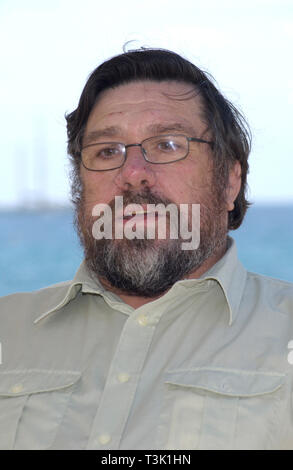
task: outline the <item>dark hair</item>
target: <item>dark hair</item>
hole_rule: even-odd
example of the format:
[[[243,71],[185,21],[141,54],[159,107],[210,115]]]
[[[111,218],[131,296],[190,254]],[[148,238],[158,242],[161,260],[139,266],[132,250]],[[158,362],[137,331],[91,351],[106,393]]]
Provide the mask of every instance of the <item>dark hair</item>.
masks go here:
[[[214,166],[216,170],[216,177],[221,180],[222,192],[227,182],[227,176],[232,164],[239,160],[242,172],[242,182],[240,191],[234,205],[234,209],[229,213],[228,228],[233,229],[239,228],[249,204],[245,197],[247,184],[248,162],[248,156],[250,151],[251,137],[248,125],[241,113],[220,92],[213,83],[212,77],[184,58],[171,51],[159,49],[142,49],[129,51],[105,61],[91,73],[81,95],[77,109],[65,116],[67,121],[68,150],[73,166],[73,177],[80,189],[81,185],[79,178],[80,156],[83,136],[87,121],[99,94],[104,90],[135,81],[151,80],[156,81],[168,81],[172,80],[192,84],[194,89],[201,96],[203,107],[203,116],[213,141]],[[74,191],[78,196],[78,189],[73,187],[73,199],[74,203]]]

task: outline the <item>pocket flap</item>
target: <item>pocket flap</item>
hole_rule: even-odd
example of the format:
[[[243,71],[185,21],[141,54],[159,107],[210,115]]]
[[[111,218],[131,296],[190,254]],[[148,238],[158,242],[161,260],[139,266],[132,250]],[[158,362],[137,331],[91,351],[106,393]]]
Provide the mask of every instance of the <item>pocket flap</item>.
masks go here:
[[[238,396],[251,396],[260,395],[273,392],[279,388],[284,383],[285,375],[276,373],[245,370],[235,370],[220,368],[212,368],[207,367],[181,371],[171,371],[167,373],[165,382],[172,385],[176,385],[201,389],[216,393],[223,395]]]
[[[25,370],[5,370],[0,372],[0,396],[17,396],[50,391],[66,388],[74,384],[80,378],[81,374],[79,371],[54,370],[38,369],[27,369]]]

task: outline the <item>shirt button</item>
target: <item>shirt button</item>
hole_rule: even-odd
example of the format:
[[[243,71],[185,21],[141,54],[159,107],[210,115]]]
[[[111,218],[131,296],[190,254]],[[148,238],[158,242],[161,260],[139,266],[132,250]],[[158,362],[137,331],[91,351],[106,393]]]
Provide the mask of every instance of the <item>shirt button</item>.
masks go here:
[[[144,315],[140,315],[137,320],[138,320],[138,323],[142,326],[146,326],[148,323],[148,318]]]
[[[120,383],[124,383],[129,381],[130,377],[130,375],[126,373],[120,373],[118,376],[118,380]]]
[[[111,438],[109,434],[103,434],[101,435],[100,435],[98,439],[100,444],[104,445],[108,444],[111,440]]]
[[[21,384],[17,384],[15,385],[11,388],[11,392],[15,394],[19,393],[23,391],[23,385]]]

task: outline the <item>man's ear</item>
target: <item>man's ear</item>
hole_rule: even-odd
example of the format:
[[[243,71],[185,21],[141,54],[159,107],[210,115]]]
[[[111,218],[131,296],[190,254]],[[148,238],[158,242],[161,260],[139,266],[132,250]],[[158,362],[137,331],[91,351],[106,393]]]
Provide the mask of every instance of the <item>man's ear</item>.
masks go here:
[[[241,166],[240,164],[237,160],[236,162],[231,168],[229,172],[229,178],[227,187],[226,191],[226,195],[227,211],[232,211],[234,208],[234,202],[236,199],[239,193],[241,186]]]

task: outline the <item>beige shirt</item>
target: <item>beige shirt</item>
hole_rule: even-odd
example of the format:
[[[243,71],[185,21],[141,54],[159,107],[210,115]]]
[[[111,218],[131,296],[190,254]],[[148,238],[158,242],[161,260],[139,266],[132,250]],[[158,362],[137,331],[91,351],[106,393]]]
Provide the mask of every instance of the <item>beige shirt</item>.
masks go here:
[[[62,283],[31,293],[14,294],[0,299],[0,332],[1,354],[0,377],[0,449],[293,449],[292,377],[293,373],[293,284],[247,272],[237,259],[236,247],[233,241],[224,257],[200,279],[179,281],[162,297],[135,310],[91,278],[83,263],[73,281]]]

